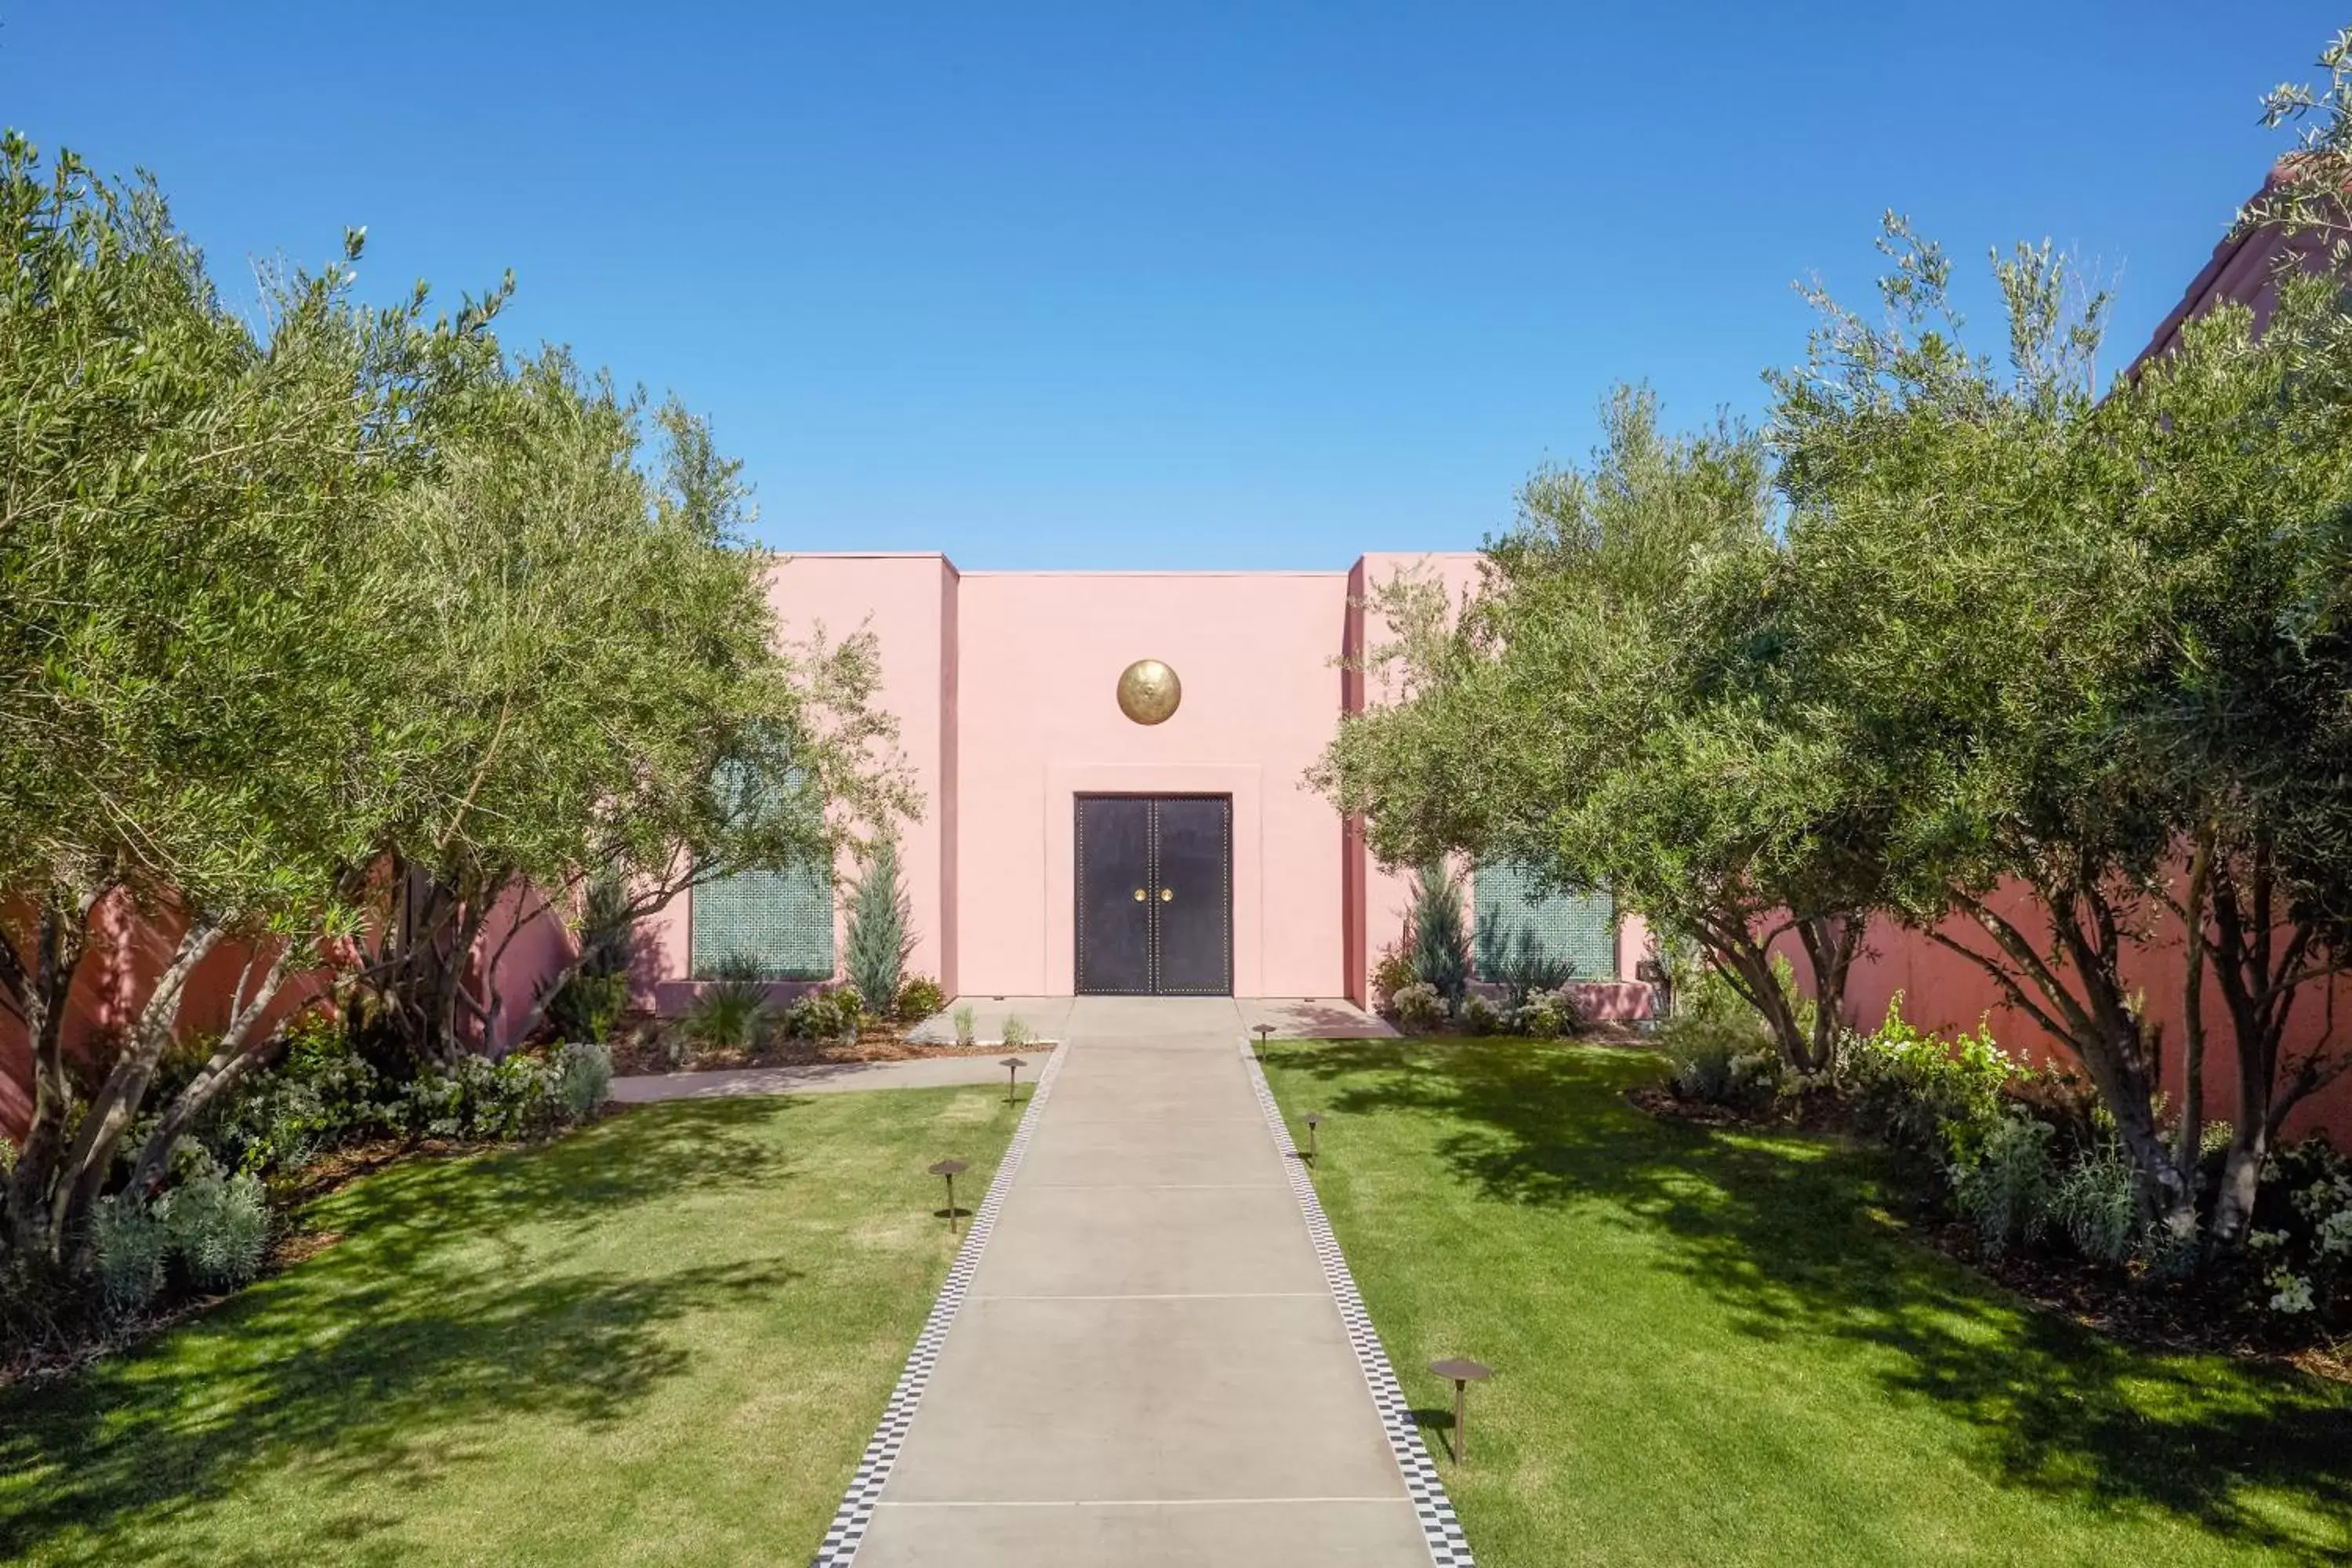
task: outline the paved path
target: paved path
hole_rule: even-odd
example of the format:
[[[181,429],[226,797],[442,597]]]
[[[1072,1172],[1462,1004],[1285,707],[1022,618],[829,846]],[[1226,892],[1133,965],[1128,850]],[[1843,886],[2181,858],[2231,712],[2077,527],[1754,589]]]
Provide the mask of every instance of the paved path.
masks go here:
[[[1000,1048],[982,1055],[887,1061],[808,1064],[782,1067],[618,1077],[612,1081],[610,1098],[619,1103],[645,1103],[670,1100],[722,1098],[742,1095],[823,1093],[898,1088],[929,1088],[980,1084],[1004,1085],[1008,1076]],[[1022,1052],[1028,1064],[1021,1081],[1033,1082],[1049,1053]]]
[[[1429,1568],[1432,1553],[1243,1058],[1234,1002],[1084,999],[1068,1014],[1066,1057],[1047,1097],[855,1555],[857,1568],[1087,1564],[1336,1564]]]

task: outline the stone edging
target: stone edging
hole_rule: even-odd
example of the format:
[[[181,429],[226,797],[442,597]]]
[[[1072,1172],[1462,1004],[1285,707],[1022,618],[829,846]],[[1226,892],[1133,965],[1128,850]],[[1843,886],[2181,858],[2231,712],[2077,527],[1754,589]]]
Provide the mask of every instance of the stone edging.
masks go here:
[[[1059,1047],[1047,1060],[985,1194],[966,1231],[950,1271],[813,1562],[812,1568],[845,1568],[855,1556],[868,1528],[877,1500],[886,1485],[929,1382],[944,1339],[962,1303],[999,1214],[1067,1053]]]
[[[1370,1391],[1436,1568],[1472,1568],[1474,1557],[1436,1468],[1416,1428],[1391,1365],[1373,1327],[1310,1178],[1249,1040],[1240,1040],[1240,1050],[1267,1124],[1285,1163],[1327,1284],[1338,1308],[1351,1347]]]

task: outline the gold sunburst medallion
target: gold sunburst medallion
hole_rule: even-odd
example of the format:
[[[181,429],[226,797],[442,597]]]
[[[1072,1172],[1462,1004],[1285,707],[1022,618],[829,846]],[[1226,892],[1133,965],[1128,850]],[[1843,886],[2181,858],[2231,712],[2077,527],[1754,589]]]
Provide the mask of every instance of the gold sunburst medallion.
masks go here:
[[[1142,725],[1155,725],[1164,721],[1175,713],[1181,700],[1181,685],[1174,669],[1157,658],[1143,658],[1129,664],[1120,675],[1117,687],[1117,700],[1121,711],[1131,721]]]

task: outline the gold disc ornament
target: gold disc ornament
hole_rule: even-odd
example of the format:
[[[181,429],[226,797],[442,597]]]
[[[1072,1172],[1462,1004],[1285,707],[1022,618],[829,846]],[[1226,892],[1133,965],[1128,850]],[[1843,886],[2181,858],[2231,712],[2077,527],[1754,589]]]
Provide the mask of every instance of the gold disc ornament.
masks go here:
[[[1145,725],[1159,725],[1175,713],[1181,700],[1181,685],[1174,669],[1157,658],[1143,658],[1126,667],[1117,684],[1117,700],[1121,711],[1132,721]]]

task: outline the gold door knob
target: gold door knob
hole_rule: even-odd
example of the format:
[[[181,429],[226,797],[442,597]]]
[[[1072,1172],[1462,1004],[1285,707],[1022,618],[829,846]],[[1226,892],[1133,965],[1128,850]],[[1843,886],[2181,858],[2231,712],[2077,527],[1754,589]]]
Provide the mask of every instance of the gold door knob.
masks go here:
[[[1160,898],[1162,902],[1172,901],[1173,895],[1172,889],[1163,888],[1160,892]]]
[[[1135,901],[1146,901],[1148,898],[1146,889],[1139,888],[1134,889],[1133,896]]]

